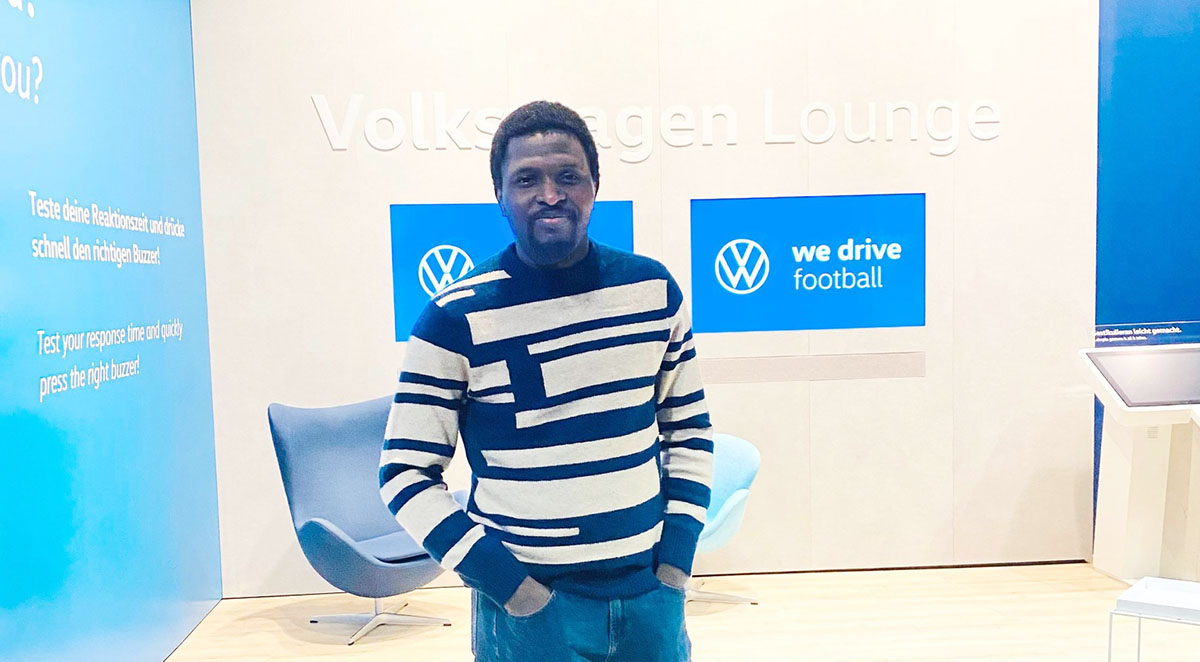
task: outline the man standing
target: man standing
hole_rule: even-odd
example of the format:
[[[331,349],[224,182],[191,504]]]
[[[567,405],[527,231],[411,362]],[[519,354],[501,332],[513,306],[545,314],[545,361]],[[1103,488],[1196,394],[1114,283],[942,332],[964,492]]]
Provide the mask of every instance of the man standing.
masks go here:
[[[694,351],[689,317],[679,288],[661,263],[591,242],[586,234],[599,180],[597,149],[584,121],[574,112],[558,103],[534,102],[517,109],[500,123],[491,146],[491,171],[497,199],[516,242],[437,295],[426,307],[414,327],[387,428],[380,475],[382,497],[397,520],[443,567],[457,572],[474,591],[473,649],[479,662],[541,660],[680,661],[689,659],[690,647],[683,621],[684,590],[710,495],[712,453],[711,429]],[[460,433],[472,474],[471,495],[465,511],[445,489],[441,474],[451,459]]]

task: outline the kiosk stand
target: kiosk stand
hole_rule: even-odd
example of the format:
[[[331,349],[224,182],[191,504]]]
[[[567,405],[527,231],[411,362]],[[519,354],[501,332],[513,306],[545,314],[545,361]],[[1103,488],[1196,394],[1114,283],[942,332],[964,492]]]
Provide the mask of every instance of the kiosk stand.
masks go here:
[[[1081,352],[1095,382],[1096,393],[1105,407],[1093,554],[1093,566],[1108,575],[1131,584],[1146,576],[1200,581],[1200,344],[1184,345],[1090,349]]]

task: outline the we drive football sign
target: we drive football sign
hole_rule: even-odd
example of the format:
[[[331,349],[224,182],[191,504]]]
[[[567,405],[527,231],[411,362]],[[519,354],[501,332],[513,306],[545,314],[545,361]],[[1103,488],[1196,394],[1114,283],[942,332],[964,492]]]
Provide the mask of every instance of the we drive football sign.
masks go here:
[[[703,332],[824,329],[923,326],[925,321],[925,194],[888,194],[880,195],[697,200],[691,202],[692,287],[695,331]]]

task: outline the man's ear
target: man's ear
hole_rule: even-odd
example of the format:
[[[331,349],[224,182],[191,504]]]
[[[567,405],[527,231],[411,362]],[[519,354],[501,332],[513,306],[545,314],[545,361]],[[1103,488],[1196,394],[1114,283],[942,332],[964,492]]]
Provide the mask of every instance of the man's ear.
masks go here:
[[[494,193],[502,215],[507,218],[507,213],[504,206],[501,190],[498,188],[494,188]]]

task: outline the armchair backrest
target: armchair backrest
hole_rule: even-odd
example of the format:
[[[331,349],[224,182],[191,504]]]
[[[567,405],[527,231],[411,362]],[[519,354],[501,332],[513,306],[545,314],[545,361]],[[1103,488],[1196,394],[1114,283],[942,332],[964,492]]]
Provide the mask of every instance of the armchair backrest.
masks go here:
[[[744,439],[724,433],[714,433],[714,446],[712,496],[707,515],[710,520],[714,518],[719,510],[733,494],[740,490],[748,489],[753,482],[761,462],[761,457],[757,448]]]
[[[378,476],[386,423],[393,397],[387,396],[363,402],[325,408],[299,408],[272,403],[268,408],[268,420],[294,525],[298,528],[311,518],[320,517],[336,524],[354,539],[360,540],[394,532],[399,528],[380,498]]]

